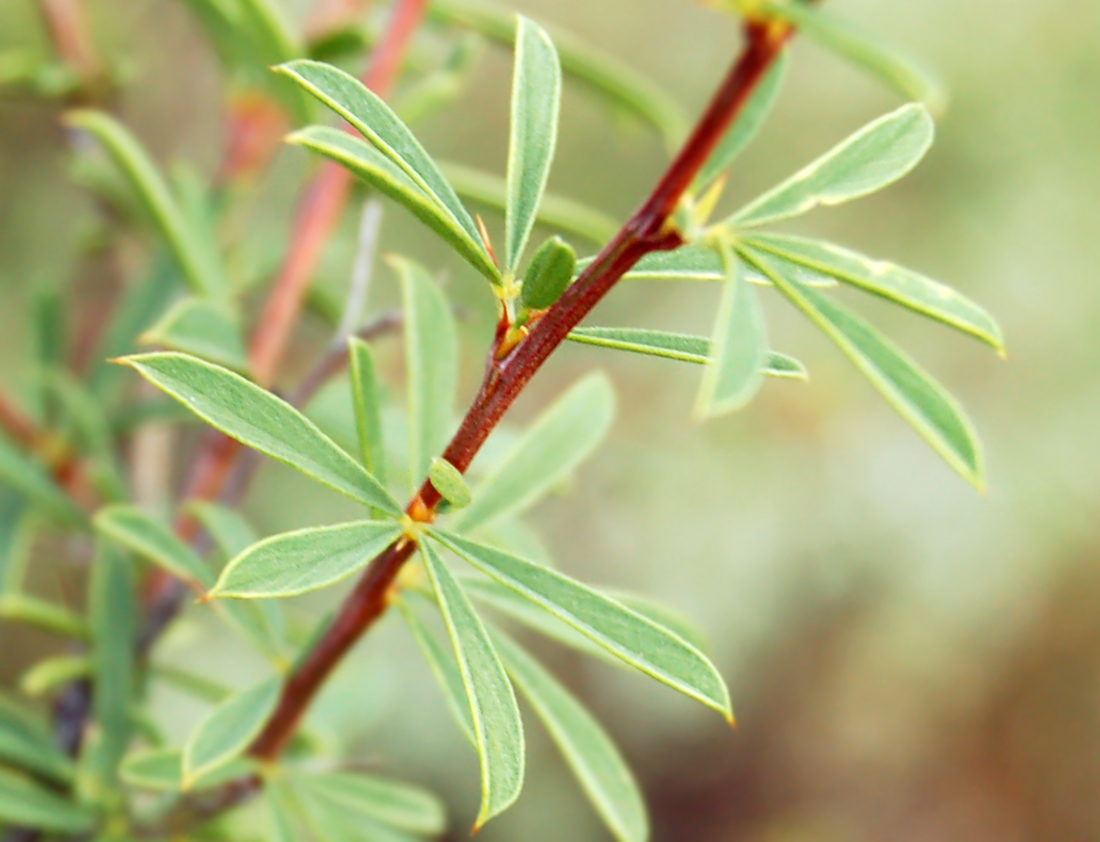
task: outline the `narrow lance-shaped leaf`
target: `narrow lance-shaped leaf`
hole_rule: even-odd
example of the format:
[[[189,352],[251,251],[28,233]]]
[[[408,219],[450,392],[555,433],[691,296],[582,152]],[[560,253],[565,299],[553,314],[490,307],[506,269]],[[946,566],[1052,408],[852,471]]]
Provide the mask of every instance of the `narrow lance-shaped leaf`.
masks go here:
[[[202,776],[222,767],[242,754],[259,733],[276,706],[282,686],[282,677],[275,676],[232,696],[212,709],[191,735],[183,749],[182,776],[182,788],[187,789]]]
[[[8,486],[53,520],[71,526],[85,524],[85,518],[82,512],[58,486],[43,468],[10,443],[6,437],[0,434],[0,483]]]
[[[233,313],[227,308],[205,299],[187,297],[177,302],[151,327],[141,335],[139,341],[146,346],[158,345],[170,350],[180,351],[198,356],[237,371],[246,371],[249,367],[247,353],[240,328]]]
[[[334,772],[322,774],[297,776],[295,781],[298,788],[314,800],[327,802],[342,809],[352,819],[363,818],[376,821],[409,833],[431,835],[441,834],[446,829],[446,814],[442,802],[428,790],[395,780],[371,775]]]
[[[54,634],[78,640],[87,640],[90,636],[90,630],[87,623],[81,616],[66,608],[46,600],[20,593],[1,593],[0,598],[0,618],[12,622],[24,623]]]
[[[660,133],[669,152],[674,152],[681,144],[689,127],[688,119],[678,101],[648,78],[572,35],[559,29],[548,29],[558,50],[563,70],[618,108],[634,114],[655,127]],[[510,8],[480,0],[433,0],[429,7],[428,14],[440,20],[468,26],[500,43],[510,47],[514,39],[514,14]]]
[[[131,753],[124,758],[120,768],[120,777],[127,785],[140,789],[153,791],[178,792],[183,791],[183,752],[181,748],[169,747],[143,750]],[[192,780],[188,789],[193,792],[214,788],[248,775],[254,771],[255,763],[246,758],[237,758],[232,761]]]
[[[364,140],[334,128],[325,126],[310,126],[287,137],[289,143],[303,146],[344,166],[358,178],[403,206],[449,244],[476,269],[495,283],[499,281],[499,271],[484,249],[479,236],[475,239],[427,192],[386,156]]]
[[[515,274],[535,220],[553,159],[557,136],[561,90],[561,68],[555,48],[548,34],[534,22],[521,15],[517,17],[516,41],[512,89],[510,135],[507,172],[508,202],[506,212],[505,271]]]
[[[361,521],[326,527],[308,528],[272,536],[251,546],[228,563],[208,597],[257,598],[285,597],[306,593],[335,583],[351,575],[366,565],[401,534],[403,528],[397,521]]]
[[[233,372],[190,356],[176,353],[154,353],[123,358],[121,362],[130,365],[156,386],[179,401],[204,420],[240,442],[293,467],[346,495],[363,503],[394,513],[401,512],[400,506],[374,477],[289,404]]]
[[[22,776],[0,768],[0,825],[26,828],[63,834],[85,834],[94,828],[97,818],[95,813],[60,796]]]
[[[678,281],[723,283],[726,279],[726,274],[720,253],[709,246],[688,244],[672,251],[650,253],[643,258],[623,276],[623,280],[636,281],[655,281],[674,282]],[[836,280],[817,273],[805,271],[802,267],[792,264],[793,270],[802,284],[818,287],[830,287],[838,285]],[[763,275],[750,267],[744,267],[747,279],[756,285],[771,286],[771,282]],[[595,258],[588,257],[577,261],[576,274],[585,270]]]
[[[442,451],[450,434],[458,373],[458,344],[454,320],[450,307],[438,285],[421,265],[402,258],[391,257],[390,261],[401,280],[405,321],[404,330],[408,384],[407,393],[409,420],[409,446],[411,481],[414,488],[427,476],[432,458]]]
[[[833,244],[789,235],[760,234],[743,240],[747,245],[836,278],[860,289],[882,297],[976,337],[1003,353],[1004,341],[1000,327],[986,310],[950,287],[892,263],[873,259]]]
[[[948,392],[905,354],[864,321],[840,305],[812,290],[788,281],[770,265],[768,258],[759,252],[743,249],[743,255],[768,274],[783,294],[832,340],[886,399],[956,471],[980,490],[984,487],[982,458],[978,438],[965,414]]]
[[[63,784],[71,783],[75,770],[74,762],[55,743],[45,723],[0,696],[0,759],[10,765],[42,775]]]
[[[90,617],[93,639],[92,657],[94,682],[93,711],[98,730],[98,740],[91,750],[86,750],[82,762],[86,763],[90,778],[100,793],[109,784],[128,743],[132,727],[132,708],[135,684],[134,663],[138,630],[138,609],[130,565],[126,558],[101,541],[93,564],[90,588]]]
[[[614,217],[573,199],[545,191],[537,213],[537,222],[586,239],[601,245],[613,238],[620,226]],[[507,207],[507,181],[494,174],[451,162],[440,162],[441,169],[454,186],[457,193],[464,198],[501,210]]]
[[[482,572],[513,589],[557,616],[628,664],[731,718],[728,689],[716,669],[702,653],[678,636],[618,602],[567,576],[534,563],[452,534],[432,529],[431,534]]]
[[[93,671],[92,660],[86,655],[66,655],[49,658],[39,661],[25,671],[19,678],[18,687],[28,697],[43,697],[53,694],[55,690],[74,681],[89,678]]]
[[[302,59],[276,68],[294,80],[311,94],[346,120],[369,140],[374,147],[397,166],[453,219],[454,223],[475,243],[480,243],[480,236],[472,219],[435,163],[408,128],[384,101],[349,74],[332,66]],[[495,270],[485,272],[491,280],[499,280],[499,274]]]
[[[442,691],[455,720],[471,744],[476,748],[477,744],[473,723],[461,672],[452,654],[446,650],[436,637],[405,599],[401,599],[398,603],[399,609]]]
[[[855,25],[802,2],[761,0],[761,10],[794,23],[802,35],[854,64],[867,70],[903,96],[924,101],[933,112],[938,114],[944,107],[946,97],[941,83],[924,68],[894,48],[882,45],[857,29]]]
[[[698,364],[708,364],[711,357],[711,340],[707,337],[638,328],[610,327],[583,327],[574,329],[566,338],[577,343],[642,354]],[[808,375],[802,363],[790,356],[769,350],[762,373],[768,377],[806,379]]]
[[[456,528],[468,532],[509,513],[519,511],[532,505],[590,455],[609,429],[615,413],[615,396],[610,380],[602,373],[597,372],[582,378],[546,409],[524,434],[509,454],[476,489],[473,502],[460,515]]]
[[[728,243],[723,242],[721,248],[727,275],[710,345],[711,359],[704,371],[694,410],[696,417],[703,419],[711,418],[742,408],[757,394],[763,381],[763,372],[767,359],[766,325],[762,309],[755,293],[747,282],[741,268]]]
[[[102,535],[162,567],[177,577],[198,586],[209,587],[214,581],[213,573],[203,560],[185,543],[176,536],[168,526],[132,505],[118,504],[99,509],[94,519],[95,528]]]
[[[619,657],[580,632],[559,617],[497,580],[481,576],[465,576],[460,579],[464,588],[471,597],[529,628],[575,650],[623,668],[630,668]],[[705,636],[701,630],[677,612],[635,594],[601,589],[603,594],[673,633],[704,653],[708,647]]]
[[[352,337],[349,341],[349,367],[357,433],[361,457],[366,468],[384,484],[385,480],[385,465],[381,408],[381,395],[373,355],[369,345],[358,338]]]
[[[933,142],[934,124],[926,108],[919,104],[908,104],[868,125],[778,186],[747,205],[731,217],[730,224],[738,228],[751,228],[801,215],[819,206],[832,206],[870,194],[900,179],[916,166]]]
[[[703,191],[722,174],[726,171],[759,132],[770,113],[784,81],[788,63],[787,54],[785,50],[757,86],[750,98],[705,164],[696,179],[696,191]]]
[[[518,797],[523,785],[525,754],[523,727],[513,689],[486,630],[454,576],[443,562],[431,542],[423,542],[420,548],[455,652],[469,705],[481,769],[482,801],[475,824],[475,830],[508,808]]]
[[[162,176],[148,154],[124,126],[105,112],[90,110],[77,110],[66,114],[66,123],[92,135],[101,143],[119,168],[126,176],[167,243],[192,288],[196,293],[219,299],[226,297],[227,287],[216,244],[205,241],[195,232],[176,202]]]
[[[499,633],[494,635],[494,642],[515,682],[542,721],[593,805],[615,837],[622,842],[646,842],[649,830],[644,800],[629,767],[610,738],[590,712],[531,656],[507,637]]]

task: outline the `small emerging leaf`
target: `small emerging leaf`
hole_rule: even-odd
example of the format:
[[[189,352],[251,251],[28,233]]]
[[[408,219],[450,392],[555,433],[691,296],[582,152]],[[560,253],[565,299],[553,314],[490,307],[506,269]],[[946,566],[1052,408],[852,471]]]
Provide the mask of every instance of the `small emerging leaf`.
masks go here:
[[[361,521],[326,527],[308,528],[272,536],[253,545],[229,562],[208,597],[262,598],[291,596],[309,592],[335,583],[355,573],[402,534],[402,527],[397,521]]]
[[[533,257],[524,275],[520,299],[521,307],[525,310],[540,310],[549,308],[557,302],[570,284],[574,274],[576,263],[576,254],[573,248],[557,236],[547,239]]]
[[[544,724],[595,808],[616,838],[622,842],[646,842],[649,828],[644,801],[630,769],[610,738],[591,713],[532,657],[520,647],[502,634],[495,634],[494,640],[508,671]]]
[[[456,527],[467,533],[509,513],[520,511],[532,505],[590,455],[609,429],[615,413],[615,395],[610,381],[604,374],[597,372],[582,378],[545,410],[517,443],[509,454],[477,488],[473,502],[460,514]]]
[[[233,372],[190,356],[176,353],[156,353],[125,357],[121,361],[135,368],[149,381],[179,401],[204,420],[242,443],[295,468],[346,495],[372,506],[397,514],[402,509],[375,478],[319,430],[315,425],[287,403]]]
[[[982,460],[979,441],[966,415],[947,391],[906,355],[860,318],[819,293],[784,279],[761,252],[743,249],[743,256],[769,275],[783,294],[835,343],[883,396],[952,467],[979,490],[984,486]]]
[[[574,342],[698,364],[708,364],[711,353],[711,340],[705,337],[639,328],[607,327],[581,327],[573,330],[567,338]],[[790,356],[769,350],[762,373],[769,377],[807,379],[807,373],[802,363]]]
[[[432,459],[429,475],[432,484],[444,499],[455,509],[463,508],[471,503],[472,496],[463,476],[451,463],[437,457]]]
[[[523,785],[525,756],[523,726],[511,683],[483,625],[454,576],[443,562],[430,542],[421,543],[422,555],[450,636],[466,691],[481,768],[482,801],[475,824],[475,830],[508,808],[518,797]]]
[[[458,373],[458,344],[454,319],[449,305],[438,285],[421,265],[392,256],[390,262],[401,279],[405,320],[405,341],[408,384],[409,444],[411,482],[414,488],[427,476],[433,456],[442,451],[450,433]]]
[[[507,172],[508,200],[506,212],[505,271],[514,275],[518,266],[535,220],[549,174],[557,138],[561,90],[561,68],[555,48],[548,34],[534,22],[521,15],[517,19],[514,71],[512,86],[511,123]]]
[[[261,730],[277,704],[284,680],[275,676],[230,697],[213,708],[191,735],[184,748],[182,759],[182,789],[187,790],[202,777],[227,764],[242,754]]]
[[[630,609],[585,585],[562,574],[526,560],[433,528],[431,534],[479,570],[516,591],[561,619],[628,664],[729,717],[731,713],[728,691],[716,669],[702,653],[681,638]]]
[[[751,228],[801,215],[819,206],[833,206],[870,194],[900,179],[916,166],[933,143],[934,124],[926,108],[919,104],[909,104],[872,122],[778,186],[747,205],[731,217],[730,224],[737,228]]]
[[[745,239],[745,244],[834,277],[859,288],[887,299],[981,339],[999,351],[1004,351],[1003,336],[999,326],[986,310],[951,288],[912,271],[888,262],[872,259],[834,244],[786,235],[760,234]]]
[[[198,356],[237,371],[247,371],[249,365],[246,350],[239,325],[231,312],[207,299],[188,297],[179,301],[155,324],[140,336],[140,341],[146,345],[158,345],[170,350],[180,351]]]
[[[722,243],[722,253],[727,275],[710,345],[711,358],[705,369],[695,405],[695,416],[701,419],[707,419],[738,410],[747,404],[760,389],[767,357],[766,325],[760,304],[741,269],[741,264],[733,254],[728,244]]]

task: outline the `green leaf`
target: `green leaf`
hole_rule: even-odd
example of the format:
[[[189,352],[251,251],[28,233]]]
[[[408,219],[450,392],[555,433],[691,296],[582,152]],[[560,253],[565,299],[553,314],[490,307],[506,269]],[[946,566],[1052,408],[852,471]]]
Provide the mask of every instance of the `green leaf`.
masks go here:
[[[893,48],[882,45],[857,29],[854,24],[801,2],[760,0],[762,10],[795,24],[801,34],[859,67],[865,69],[904,97],[924,101],[933,113],[940,113],[944,108],[946,96],[941,83],[925,69]]]
[[[720,254],[710,247],[689,244],[671,251],[650,253],[637,262],[634,267],[623,276],[623,280],[636,281],[658,281],[725,282],[726,275]],[[792,264],[800,282],[806,285],[818,287],[830,287],[838,285],[835,280],[814,272],[809,272]],[[771,287],[771,282],[760,273],[750,268],[746,271],[748,279],[754,284]],[[592,256],[578,261],[576,272],[582,272],[594,261]]]
[[[0,760],[19,768],[41,775],[62,784],[71,784],[75,774],[75,764],[55,743],[45,723],[17,707],[6,699],[0,698]]]
[[[482,802],[475,824],[475,831],[492,818],[506,810],[518,797],[523,785],[525,755],[523,727],[513,689],[486,630],[454,576],[442,561],[432,545],[426,541],[420,547],[456,656],[469,704],[481,769]]]
[[[352,76],[332,66],[306,60],[301,60],[282,65],[276,69],[291,78],[311,94],[342,117],[369,140],[374,147],[399,168],[435,203],[450,217],[456,227],[464,232],[472,243],[480,244],[480,235],[471,217],[435,163],[408,128],[385,102]],[[481,269],[493,281],[499,280],[499,273],[482,247],[483,259],[489,264]]]
[[[501,274],[485,250],[479,235],[475,239],[428,193],[402,169],[370,144],[345,132],[326,126],[311,126],[290,135],[286,142],[303,146],[332,160],[348,169],[358,178],[402,205],[448,243],[478,271],[494,283],[499,283]]]
[[[34,507],[56,522],[70,526],[80,526],[86,523],[85,516],[37,462],[33,461],[4,436],[0,434],[0,484],[6,485],[23,497]]]
[[[29,697],[44,697],[65,685],[77,680],[89,678],[92,674],[92,661],[88,656],[78,655],[76,656],[59,656],[45,659],[36,663],[22,674],[19,679],[19,689]]]
[[[707,364],[710,359],[711,339],[704,337],[638,328],[606,327],[583,327],[574,329],[566,338],[578,343],[643,354],[698,364]],[[806,369],[800,361],[779,352],[768,351],[762,374],[780,378],[808,379]]]
[[[450,504],[453,509],[457,509],[467,506],[472,501],[472,496],[463,476],[452,464],[441,458],[437,457],[432,459],[428,475],[433,485],[443,498]]]
[[[833,206],[870,194],[900,179],[916,166],[933,143],[934,124],[926,108],[919,104],[909,104],[872,122],[778,186],[747,205],[731,217],[730,224],[737,228],[751,228],[801,215],[819,206]]]
[[[528,508],[570,473],[593,452],[610,427],[615,411],[615,398],[612,385],[605,374],[596,372],[581,379],[546,409],[524,434],[511,451],[477,487],[473,502],[460,514],[455,528],[468,532],[506,515]]]
[[[542,721],[593,805],[615,837],[622,842],[644,842],[648,839],[649,829],[644,800],[629,767],[604,729],[579,701],[522,648],[502,634],[495,634],[494,642],[516,684]]]
[[[453,316],[449,304],[436,283],[425,269],[412,261],[392,256],[389,261],[401,280],[405,319],[404,332],[408,383],[407,394],[409,421],[409,448],[411,480],[414,488],[427,476],[432,458],[443,450],[451,430],[458,374],[458,343]]]
[[[734,161],[756,136],[771,112],[785,78],[788,62],[787,54],[785,50],[759,83],[736,119],[707,160],[696,179],[695,191],[702,192],[732,165]]]
[[[511,588],[552,613],[628,664],[731,718],[728,690],[716,669],[704,655],[686,641],[618,602],[567,576],[534,563],[448,533],[433,529],[431,534],[482,572]]]
[[[393,521],[360,521],[333,526],[302,529],[273,536],[253,545],[228,563],[208,597],[260,598],[292,596],[316,590],[342,580],[368,564],[372,558],[400,536],[403,531],[400,523]]]
[[[477,745],[472,716],[468,702],[461,672],[455,659],[444,647],[406,600],[402,599],[398,603],[399,608],[446,699],[454,718],[469,741],[476,749]]]
[[[50,602],[20,593],[0,593],[0,618],[12,622],[21,622],[61,636],[83,641],[90,638],[90,629],[84,619],[68,609]]]
[[[240,328],[233,313],[226,307],[205,299],[186,297],[172,306],[157,323],[142,334],[139,341],[145,345],[158,345],[168,349],[188,353],[240,372],[247,371],[249,366],[247,353]]]
[[[166,525],[132,505],[121,504],[104,507],[97,512],[93,520],[94,526],[99,533],[140,556],[162,567],[178,578],[197,586],[208,588],[214,581],[213,573],[204,561]]]
[[[537,211],[547,182],[556,144],[561,96],[561,67],[555,48],[548,34],[529,18],[517,15],[507,174],[508,200],[506,211],[505,272],[515,274],[537,215]]]
[[[90,110],[75,110],[66,115],[67,124],[87,132],[99,141],[128,180],[168,245],[195,293],[217,299],[225,299],[227,284],[216,244],[206,241],[197,233],[181,210],[153,161],[129,130],[105,112]]]
[[[93,564],[89,592],[90,625],[92,630],[93,698],[93,715],[98,728],[98,741],[88,761],[88,775],[98,793],[102,793],[114,780],[118,763],[128,744],[132,728],[131,711],[136,688],[135,665],[139,625],[138,607],[132,573],[127,559],[101,541]]]
[[[334,772],[322,774],[297,776],[294,783],[310,800],[325,802],[341,809],[352,820],[363,818],[377,821],[395,828],[415,834],[434,835],[442,833],[446,828],[446,813],[442,802],[432,793],[424,789],[391,779],[370,775]]]
[[[234,373],[196,358],[176,353],[155,353],[125,357],[121,361],[135,368],[148,380],[215,427],[246,445],[287,464],[352,498],[395,514],[401,511],[400,506],[368,472],[289,404]]]
[[[95,813],[43,788],[24,777],[0,768],[0,824],[66,834],[81,834],[89,832],[94,828],[97,818]]]
[[[656,128],[662,136],[668,151],[673,152],[679,147],[689,128],[688,118],[677,100],[646,77],[574,36],[557,28],[547,28],[558,51],[563,70],[618,108],[636,115]],[[510,8],[477,0],[433,0],[427,13],[436,19],[468,26],[499,43],[511,47],[514,40],[514,14]]]
[[[620,226],[616,219],[605,213],[572,199],[546,192],[543,196],[537,212],[537,222],[584,238],[601,245],[613,238]],[[504,211],[507,204],[507,182],[497,175],[456,163],[439,161],[441,169],[461,197]]]
[[[520,303],[523,310],[540,310],[549,308],[559,300],[572,280],[576,264],[576,254],[573,248],[558,237],[554,236],[546,240],[535,254],[525,272],[521,290]]]
[[[213,708],[190,736],[183,750],[182,761],[182,789],[188,789],[203,776],[224,766],[242,754],[260,732],[277,705],[283,683],[282,676],[275,676],[230,697]]]
[[[984,486],[982,458],[978,438],[963,410],[945,389],[925,372],[910,358],[859,317],[819,293],[784,279],[761,253],[744,248],[743,256],[769,275],[782,293],[833,341],[884,397],[952,467],[980,491]]]
[[[831,276],[856,287],[889,300],[981,339],[1000,352],[1004,352],[1004,340],[999,326],[986,310],[951,288],[912,271],[888,262],[872,259],[834,244],[786,235],[760,234],[743,240],[747,245]]]
[[[381,393],[377,377],[374,358],[369,345],[358,338],[352,337],[349,341],[349,365],[356,424],[361,457],[366,468],[384,484],[385,480],[385,456],[381,412]]]
[[[464,576],[460,580],[468,594],[477,601],[489,606],[521,624],[562,644],[620,667],[627,667],[622,660],[557,616],[499,581],[480,576]],[[600,588],[602,593],[682,638],[704,654],[709,647],[704,633],[681,614],[637,594]]]
[[[759,302],[741,270],[741,264],[733,254],[728,243],[723,243],[722,253],[727,275],[710,345],[711,359],[704,371],[694,410],[695,417],[707,419],[738,410],[751,401],[761,387],[768,354],[765,318]]]
[[[259,536],[246,518],[237,511],[222,505],[203,500],[196,500],[187,504],[186,510],[198,520],[213,540],[223,555],[228,558],[234,557],[259,540]]]
[[[124,758],[120,767],[120,778],[127,784],[138,789],[167,792],[183,792],[183,749],[170,747],[143,750],[130,753]],[[256,764],[247,758],[239,757],[222,766],[196,778],[190,783],[189,790],[193,792],[215,788],[253,773]]]

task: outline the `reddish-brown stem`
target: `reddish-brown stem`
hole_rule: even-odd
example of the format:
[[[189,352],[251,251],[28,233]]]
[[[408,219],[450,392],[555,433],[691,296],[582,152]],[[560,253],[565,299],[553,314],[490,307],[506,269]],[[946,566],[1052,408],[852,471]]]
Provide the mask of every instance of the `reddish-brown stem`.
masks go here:
[[[102,76],[102,67],[93,47],[84,14],[80,4],[81,0],[38,0],[39,7],[46,24],[57,55],[60,59],[77,73],[84,82],[88,83],[98,81]]]
[[[783,24],[750,23],[746,28],[747,43],[695,129],[646,202],[516,348],[497,361],[494,346],[481,389],[443,456],[464,472],[509,407],[554,350],[633,265],[648,253],[676,248],[684,242],[671,220],[691,183],[729,126],[740,112],[792,32]],[[286,743],[310,703],[343,656],[384,611],[397,574],[416,549],[415,543],[403,537],[371,562],[353,592],[346,599],[331,626],[288,681],[275,712],[250,750],[251,755],[267,760],[275,758]],[[415,520],[430,520],[441,497],[428,480],[406,510]]]

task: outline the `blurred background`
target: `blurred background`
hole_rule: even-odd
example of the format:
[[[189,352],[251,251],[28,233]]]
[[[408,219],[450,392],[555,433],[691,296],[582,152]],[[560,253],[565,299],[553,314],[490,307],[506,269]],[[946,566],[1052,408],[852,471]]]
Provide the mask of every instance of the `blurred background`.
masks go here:
[[[879,195],[798,220],[792,227],[913,268],[955,286],[991,310],[1006,330],[1009,358],[1002,362],[979,343],[857,294],[845,295],[961,398],[984,438],[989,490],[980,496],[943,463],[825,340],[775,295],[765,295],[773,347],[806,361],[811,382],[772,382],[746,411],[701,427],[689,419],[699,371],[677,363],[573,347],[560,353],[513,412],[517,428],[585,370],[608,369],[619,391],[619,416],[607,443],[569,486],[530,516],[562,568],[591,582],[638,589],[679,608],[705,628],[732,693],[739,728],[648,681],[548,645],[532,644],[608,726],[643,782],[657,840],[776,842],[1100,840],[1100,6],[1089,0],[890,3],[836,0],[828,6],[935,67],[952,93],[931,154],[913,175]],[[32,354],[26,316],[35,288],[70,277],[92,216],[91,203],[66,177],[66,145],[54,107],[15,97],[0,101],[0,383],[19,392]],[[353,733],[355,757],[441,790],[455,811],[454,838],[463,838],[476,807],[477,765],[401,624],[390,618],[356,650],[313,715],[318,732]],[[91,0],[98,41],[120,56],[131,81],[119,105],[125,120],[164,164],[183,159],[209,174],[221,155],[219,68],[184,7],[167,0]],[[516,0],[518,9],[576,33],[662,83],[693,115],[701,108],[739,46],[736,22],[685,0]],[[736,167],[724,200],[731,209],[793,171],[872,118],[898,105],[896,97],[831,56],[800,41],[775,117]],[[668,159],[658,137],[568,86],[552,188],[624,219],[643,198]],[[511,57],[494,47],[461,101],[417,126],[429,151],[503,175]],[[484,841],[608,839],[548,739],[532,727],[528,785],[518,806],[478,835]],[[464,400],[472,396],[491,329],[492,301],[479,281],[394,206],[387,206],[382,244],[445,270],[463,307]],[[716,301],[716,288],[638,284],[619,288],[591,320],[707,333]],[[352,511],[285,470],[266,465],[245,507],[265,533],[336,519]],[[256,262],[281,252],[296,193],[311,165],[303,152],[283,150],[254,213]],[[161,655],[235,683],[262,665],[197,621],[182,623],[160,646]],[[0,625],[0,668],[5,684],[52,645],[50,639]],[[0,3],[0,45],[46,43],[31,1]],[[339,294],[350,274],[357,212],[351,212],[318,282]],[[345,383],[320,396],[313,414],[335,432],[348,431]],[[183,696],[161,701],[168,727],[184,735],[203,709]],[[44,560],[34,573],[43,592],[72,602],[79,591]],[[325,334],[320,325],[304,325],[296,366],[303,369]],[[397,299],[393,277],[380,270],[370,306],[380,310]],[[97,269],[84,270],[71,301],[95,307]],[[400,381],[400,343],[380,344],[384,370]],[[504,231],[499,215],[486,215],[494,234]]]

